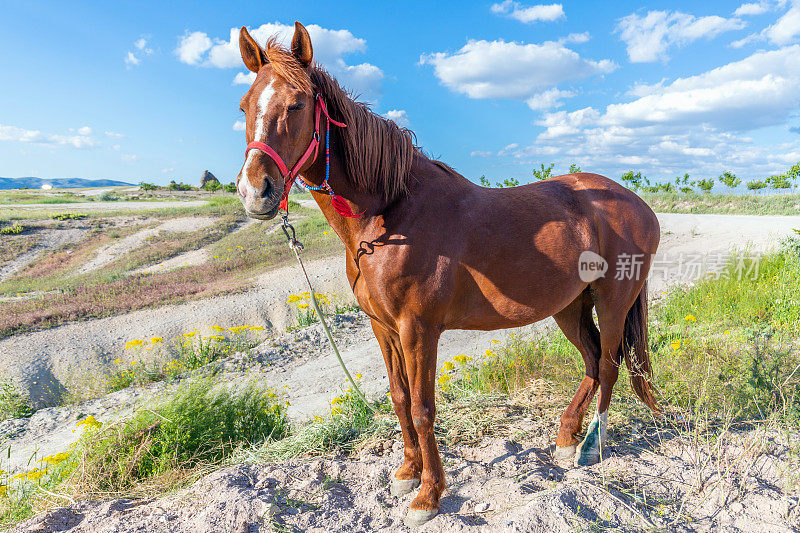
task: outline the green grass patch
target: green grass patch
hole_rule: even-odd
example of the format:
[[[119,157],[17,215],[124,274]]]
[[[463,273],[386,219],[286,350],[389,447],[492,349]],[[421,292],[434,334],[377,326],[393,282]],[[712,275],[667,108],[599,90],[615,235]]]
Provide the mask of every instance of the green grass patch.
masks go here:
[[[240,387],[226,386],[208,378],[194,378],[181,384],[176,391],[128,418],[106,424],[90,416],[78,422],[78,431],[83,431],[81,438],[64,452],[38,460],[33,468],[12,477],[0,470],[0,524],[8,525],[22,520],[43,509],[78,498],[107,497],[114,495],[140,496],[185,486],[212,465],[219,465],[236,450],[283,438],[290,431],[285,409],[286,404],[275,391],[253,382]]]
[[[33,411],[22,394],[18,390],[11,380],[6,377],[0,380],[0,422],[9,419],[24,417],[31,415]]]
[[[649,193],[637,192],[648,203],[655,212],[670,213],[717,214],[776,215],[800,215],[800,194],[795,193],[781,194],[746,195],[722,194],[685,194],[674,192]]]

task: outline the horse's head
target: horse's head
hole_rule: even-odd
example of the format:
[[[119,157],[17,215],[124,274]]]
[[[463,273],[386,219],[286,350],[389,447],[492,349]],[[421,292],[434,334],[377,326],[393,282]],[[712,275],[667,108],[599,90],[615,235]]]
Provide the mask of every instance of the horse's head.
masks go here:
[[[270,41],[265,49],[258,45],[245,27],[241,28],[239,41],[241,54],[246,67],[257,75],[250,89],[241,100],[240,108],[246,115],[246,143],[259,142],[271,148],[289,169],[300,160],[311,141],[314,134],[314,95],[309,76],[313,55],[311,40],[305,28],[297,21],[290,54]],[[286,181],[289,177],[283,174],[275,160],[262,150],[250,149],[237,179],[238,194],[248,215],[253,218],[270,219],[276,216]],[[309,159],[305,164],[309,166],[314,162]]]

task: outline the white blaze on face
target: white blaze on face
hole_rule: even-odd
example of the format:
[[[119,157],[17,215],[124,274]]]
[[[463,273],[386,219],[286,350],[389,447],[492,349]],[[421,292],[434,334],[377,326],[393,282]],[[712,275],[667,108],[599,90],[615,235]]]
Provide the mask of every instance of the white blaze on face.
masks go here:
[[[275,93],[272,80],[270,83],[264,88],[259,96],[257,104],[257,114],[255,120],[255,124],[254,141],[265,142],[264,136],[265,116],[271,100]],[[254,153],[251,149],[248,153],[242,172],[242,177],[239,181],[239,185],[240,193],[250,201],[254,200],[260,195],[260,191],[253,186],[249,178],[248,170],[252,163],[254,157]]]

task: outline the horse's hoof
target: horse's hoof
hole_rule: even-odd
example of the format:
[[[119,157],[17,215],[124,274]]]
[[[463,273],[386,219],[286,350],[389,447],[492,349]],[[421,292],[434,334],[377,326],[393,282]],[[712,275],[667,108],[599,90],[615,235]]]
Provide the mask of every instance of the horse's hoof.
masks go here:
[[[561,447],[556,446],[553,453],[553,457],[555,464],[563,468],[571,468],[576,460],[576,456],[577,444]]]
[[[420,479],[413,479],[401,480],[393,477],[390,481],[390,494],[394,497],[401,497],[411,492],[420,485]]]
[[[416,528],[421,526],[429,521],[437,515],[439,511],[437,510],[422,510],[410,509],[406,515],[404,522],[405,525],[410,528]]]
[[[596,451],[593,450],[581,453],[577,453],[574,457],[574,467],[589,466],[597,464],[600,462],[600,454]]]

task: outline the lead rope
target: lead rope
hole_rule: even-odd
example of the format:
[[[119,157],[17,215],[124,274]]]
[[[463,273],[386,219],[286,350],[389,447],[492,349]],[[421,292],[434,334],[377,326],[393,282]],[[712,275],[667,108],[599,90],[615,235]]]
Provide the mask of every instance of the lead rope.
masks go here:
[[[309,277],[300,256],[299,251],[303,249],[302,243],[296,239],[295,230],[288,220],[288,212],[282,215],[282,229],[287,238],[289,246],[293,251],[306,280],[314,310],[319,318],[326,336],[337,359],[348,380],[352,386],[354,391],[359,398],[369,409],[373,414],[377,412],[375,408],[369,403],[349,372],[339,352],[325,318],[319,305]]]

